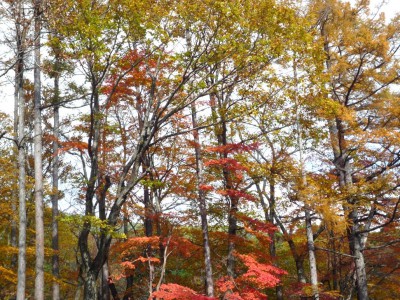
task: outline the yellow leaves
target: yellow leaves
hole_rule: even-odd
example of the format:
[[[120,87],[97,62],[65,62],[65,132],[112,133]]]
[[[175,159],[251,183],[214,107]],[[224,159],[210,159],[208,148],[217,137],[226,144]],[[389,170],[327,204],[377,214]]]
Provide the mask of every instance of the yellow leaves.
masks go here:
[[[103,233],[110,234],[114,238],[126,238],[125,234],[118,231],[116,227],[109,225],[107,220],[102,220],[94,216],[88,216],[70,215],[67,215],[60,217],[60,222],[67,224],[73,229],[78,230],[84,226],[84,224],[89,223],[92,233],[97,234],[101,232]]]
[[[7,282],[12,284],[16,284],[17,282],[17,274],[11,270],[5,268],[1,266],[0,267],[0,277],[2,281],[6,281]],[[3,283],[5,282],[1,282]]]
[[[336,177],[322,176],[315,175],[307,178],[307,186],[300,190],[300,198],[311,208],[323,217],[324,222],[330,229],[335,231],[335,232],[344,234],[346,228],[345,224],[346,224],[344,216],[341,214],[343,201],[340,201],[345,199],[339,192],[334,189],[336,180]]]

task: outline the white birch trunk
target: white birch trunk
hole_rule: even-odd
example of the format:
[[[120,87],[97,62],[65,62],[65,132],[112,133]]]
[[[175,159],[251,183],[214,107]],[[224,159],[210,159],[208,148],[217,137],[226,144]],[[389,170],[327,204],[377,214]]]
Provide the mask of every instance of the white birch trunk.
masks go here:
[[[192,115],[192,119],[193,133],[195,145],[196,170],[197,182],[198,199],[201,219],[201,224],[203,240],[204,263],[205,267],[205,276],[206,294],[209,298],[214,296],[214,285],[212,273],[211,254],[210,246],[209,241],[209,237],[207,215],[207,209],[205,195],[204,191],[201,190],[201,185],[204,184],[203,169],[203,164],[202,160],[199,133],[197,129],[197,118],[196,105],[194,101],[191,105]]]
[[[25,300],[26,278],[26,230],[27,226],[26,207],[26,202],[25,177],[26,173],[25,166],[25,134],[24,130],[25,124],[25,101],[23,85],[24,77],[24,30],[21,23],[16,22],[17,57],[16,70],[16,96],[18,103],[18,154],[18,184],[19,218],[18,254],[18,267],[17,296],[17,300]],[[15,9],[15,17],[21,19],[23,15],[23,8],[22,1],[17,1]]]
[[[40,66],[40,55],[41,9],[41,0],[35,0],[34,17],[34,31],[35,37],[34,48],[34,159],[35,181],[35,221],[36,243],[36,254],[35,277],[35,300],[44,300],[44,227],[43,204],[43,185],[42,162],[42,140],[41,117],[41,89]]]
[[[310,280],[312,287],[313,296],[315,300],[319,300],[317,266],[315,254],[315,250],[313,234],[312,227],[311,214],[311,210],[307,202],[307,199],[302,199],[304,202],[305,220],[308,252],[310,269]],[[299,149],[300,170],[302,190],[307,184],[307,181],[304,170],[303,151],[302,130],[300,122],[300,106],[298,98],[298,86],[296,61],[294,61],[294,68],[295,90],[296,119],[297,135],[297,141]],[[300,196],[303,198],[303,195]]]

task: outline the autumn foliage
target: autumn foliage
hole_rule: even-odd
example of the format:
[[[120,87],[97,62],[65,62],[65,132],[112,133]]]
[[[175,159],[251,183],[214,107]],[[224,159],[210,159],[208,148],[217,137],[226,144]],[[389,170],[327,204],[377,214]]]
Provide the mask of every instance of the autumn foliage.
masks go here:
[[[115,299],[184,300],[382,299],[397,300],[400,294],[400,93],[400,16],[390,19],[366,1],[324,0],[201,0],[81,0],[13,1],[3,0],[0,6],[3,34],[0,62],[4,104],[15,104],[13,114],[0,113],[0,299],[35,299],[35,277],[44,270],[45,286],[39,291],[47,299],[110,299],[110,289]],[[45,242],[40,244],[36,228],[43,220]],[[42,256],[36,250],[44,246],[44,268],[37,263]]]

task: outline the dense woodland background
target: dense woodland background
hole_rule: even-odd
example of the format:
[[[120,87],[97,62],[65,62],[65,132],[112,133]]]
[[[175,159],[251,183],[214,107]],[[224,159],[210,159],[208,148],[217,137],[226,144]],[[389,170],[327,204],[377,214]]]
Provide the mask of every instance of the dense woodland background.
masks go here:
[[[206,0],[2,0],[0,6],[2,35],[1,78],[14,87],[14,115],[1,114],[0,165],[0,299],[118,299],[111,293],[117,291],[120,299],[386,299],[400,299],[400,212],[400,102],[399,98],[400,58],[400,17],[387,20],[365,0],[349,2],[334,0],[232,0],[228,1]]]

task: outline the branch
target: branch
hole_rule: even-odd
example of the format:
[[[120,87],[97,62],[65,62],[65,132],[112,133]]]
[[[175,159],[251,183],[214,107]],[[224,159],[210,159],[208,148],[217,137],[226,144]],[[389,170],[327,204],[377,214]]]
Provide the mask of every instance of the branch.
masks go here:
[[[321,224],[316,233],[313,234],[313,240],[316,240],[318,237],[326,228],[325,224]]]
[[[361,234],[370,232],[375,230],[386,226],[393,222],[396,216],[397,210],[400,203],[400,196],[399,198],[395,205],[392,216],[391,217],[388,221],[382,224],[372,228],[364,229],[366,230],[357,231],[356,234]]]
[[[382,245],[377,246],[373,246],[364,248],[364,250],[375,250],[387,247],[388,246],[398,243],[400,243],[400,239],[397,239],[393,240],[389,242]]]
[[[329,249],[319,247],[315,247],[315,250],[320,250],[324,251],[329,252],[343,256],[354,258],[356,258],[356,256],[351,255],[336,251]]]
[[[166,267],[167,260],[168,256],[172,253],[172,251],[168,253],[167,253],[170,242],[172,236],[169,236],[165,247],[164,249],[163,262],[163,263],[160,276],[159,281],[156,287],[156,291],[158,291],[161,285],[164,278]]]

